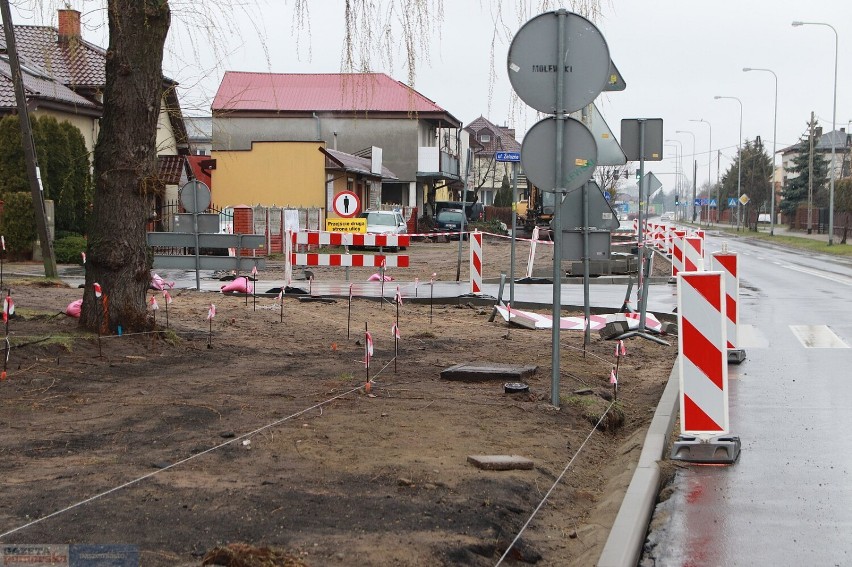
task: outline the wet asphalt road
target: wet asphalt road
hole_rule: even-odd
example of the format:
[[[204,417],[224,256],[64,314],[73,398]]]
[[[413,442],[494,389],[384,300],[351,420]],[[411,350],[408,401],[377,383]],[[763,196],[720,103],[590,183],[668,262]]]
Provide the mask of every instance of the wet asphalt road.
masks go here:
[[[709,251],[719,250],[723,243],[740,254],[741,288],[741,344],[748,358],[740,366],[729,365],[731,433],[741,437],[742,449],[739,461],[730,467],[689,465],[677,473],[672,498],[658,506],[642,566],[852,565],[852,348],[852,267],[845,261],[752,244],[742,240],[711,237],[708,242]]]

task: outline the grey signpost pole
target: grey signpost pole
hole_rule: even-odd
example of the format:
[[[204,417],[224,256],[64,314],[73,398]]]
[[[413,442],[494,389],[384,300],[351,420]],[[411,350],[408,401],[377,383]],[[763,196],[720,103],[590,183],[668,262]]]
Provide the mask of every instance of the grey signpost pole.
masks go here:
[[[553,270],[552,340],[552,369],[551,402],[554,407],[560,407],[560,332],[562,271],[561,264],[561,244],[562,238],[560,220],[560,212],[564,181],[563,147],[564,141],[564,122],[567,117],[564,106],[564,91],[565,71],[563,62],[566,41],[565,34],[567,10],[561,9],[556,11],[558,26],[557,55],[556,108],[555,170],[556,176],[554,199],[554,213],[552,221],[552,227],[554,247]]]
[[[589,223],[589,195],[590,183],[588,180],[582,187],[583,194],[582,197],[583,209],[582,213],[583,235],[583,254],[584,276],[583,280],[584,284],[584,346],[589,345],[591,341],[590,300],[590,268]]]
[[[517,196],[517,175],[518,163],[514,160],[512,163],[513,178],[512,183],[512,199],[511,242],[510,265],[510,306],[514,304],[515,278],[516,246],[516,220],[517,214],[516,210]]]
[[[457,267],[456,282],[460,281],[460,271],[462,252],[462,246],[464,239],[465,223],[467,216],[467,209],[466,204],[468,183],[470,175],[472,156],[472,151],[469,147],[466,156],[467,157],[465,171],[464,184],[462,198],[462,219],[459,236],[459,242],[457,262]]]
[[[199,238],[199,233],[198,218],[199,208],[198,199],[199,187],[194,182],[193,187],[193,200],[194,204],[193,211],[193,229],[195,241],[195,266],[196,290],[200,292],[200,261]]]
[[[645,260],[644,229],[643,222],[644,218],[647,214],[647,208],[643,216],[643,192],[645,199],[649,198],[647,187],[648,182],[645,177],[644,167],[645,143],[645,120],[640,118],[638,122],[639,130],[639,170],[640,174],[639,195],[639,209],[638,213],[639,233],[638,241],[639,261],[637,266],[639,274],[639,288],[638,290],[639,298],[640,317],[638,329],[640,333],[645,332],[646,301],[647,295],[647,284],[645,270]]]

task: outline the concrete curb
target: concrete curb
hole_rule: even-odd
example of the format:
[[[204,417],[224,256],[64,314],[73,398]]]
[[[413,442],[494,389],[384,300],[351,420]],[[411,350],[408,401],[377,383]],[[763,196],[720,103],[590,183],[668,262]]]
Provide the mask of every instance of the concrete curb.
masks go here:
[[[661,475],[658,463],[667,447],[671,433],[679,411],[679,365],[676,361],[647,433],[639,461],[605,545],[597,564],[598,567],[634,567],[638,564],[659,490]]]

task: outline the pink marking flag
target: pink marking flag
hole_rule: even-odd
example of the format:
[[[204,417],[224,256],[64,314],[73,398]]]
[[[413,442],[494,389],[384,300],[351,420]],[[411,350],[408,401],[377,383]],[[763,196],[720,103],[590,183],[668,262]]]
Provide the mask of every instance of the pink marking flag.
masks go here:
[[[625,345],[623,340],[619,340],[618,343],[618,347],[617,345],[618,350],[616,356],[625,356],[626,354],[626,350]]]
[[[283,287],[277,297],[277,301],[279,304],[283,303],[284,293]]]
[[[2,246],[2,251],[6,252],[5,236],[1,235],[0,236],[0,246]]]
[[[618,382],[617,376],[615,370],[615,368],[612,368],[610,378],[610,384],[617,384]]]
[[[13,315],[15,311],[15,307],[11,295],[7,295],[4,299],[3,304],[3,319],[4,323],[8,322],[9,317]]]
[[[167,305],[171,304],[173,301],[172,297],[168,291],[164,289],[163,292],[164,301],[165,301]]]
[[[85,252],[81,252],[82,262],[84,265],[86,262],[86,254]]]
[[[253,267],[251,272],[252,276],[256,278],[258,273],[257,266],[253,266]]]
[[[396,304],[402,305],[403,302],[399,286],[397,286],[395,295],[394,300]]]
[[[208,320],[212,320],[215,316],[216,312],[215,304],[211,304],[208,310],[207,318]]]
[[[95,282],[93,285],[93,290],[96,298],[101,298],[102,296],[102,289],[99,283]]]
[[[395,339],[399,340],[401,337],[399,328],[396,324],[392,324],[392,333]]]
[[[152,295],[150,299],[150,305],[152,310],[155,311],[159,309],[159,306],[154,295]]]
[[[365,332],[365,358],[364,363],[366,368],[370,368],[369,367],[370,360],[374,352],[372,336],[369,332]]]

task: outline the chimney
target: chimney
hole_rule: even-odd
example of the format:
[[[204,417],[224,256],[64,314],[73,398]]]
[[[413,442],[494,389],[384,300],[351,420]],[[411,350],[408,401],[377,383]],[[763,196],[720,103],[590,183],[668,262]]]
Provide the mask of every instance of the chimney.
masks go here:
[[[81,39],[80,11],[69,9],[60,9],[58,12],[58,33],[60,42],[74,39]]]

